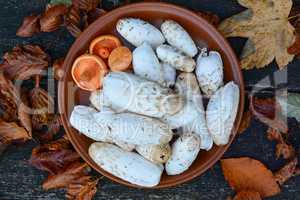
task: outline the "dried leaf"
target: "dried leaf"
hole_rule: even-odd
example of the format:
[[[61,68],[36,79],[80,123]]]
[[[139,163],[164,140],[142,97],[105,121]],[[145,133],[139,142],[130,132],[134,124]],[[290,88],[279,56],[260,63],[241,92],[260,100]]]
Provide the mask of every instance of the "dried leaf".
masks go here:
[[[229,183],[230,186],[237,192],[245,190],[258,191],[262,198],[263,198],[275,195],[279,193],[280,189],[271,171],[266,168],[262,163],[256,160],[249,158],[246,157],[242,158],[225,159],[221,160],[221,164],[223,172],[225,178]]]
[[[204,11],[200,11],[202,12],[197,12],[197,14],[206,20],[211,24],[216,27],[218,26],[220,22],[220,18],[216,15],[212,13]]]
[[[42,186],[44,187],[42,188],[46,190],[53,189],[62,188],[66,187],[71,183],[77,180],[81,177],[87,175],[88,165],[85,163],[77,162],[75,162],[71,164],[67,168],[62,170],[56,174],[54,175],[49,175],[47,179],[44,182]]]
[[[100,17],[107,13],[104,9],[96,8],[96,9],[89,11],[87,15],[88,18],[87,19],[88,24],[92,24],[95,21]]]
[[[60,59],[55,60],[53,66],[53,68],[54,78],[59,81],[60,79],[61,81],[64,75],[65,74],[63,69],[62,69],[64,61],[64,58],[60,58]]]
[[[48,66],[48,56],[39,46],[35,45],[27,45],[23,46],[18,46],[16,47],[10,52],[5,53],[4,57],[3,57],[5,65],[0,66],[4,71],[5,75],[10,79],[26,80],[28,79],[33,75],[40,74],[44,68]]]
[[[37,86],[32,90],[30,94],[31,102],[31,106],[33,109],[32,121],[33,129],[38,130],[39,130],[45,125],[46,125],[53,120],[54,114],[54,99],[50,96],[48,92],[41,88]]]
[[[65,18],[65,25],[67,29],[74,37],[78,37],[82,32],[82,19],[80,10],[74,6],[72,6],[69,11],[66,17]]]
[[[0,107],[2,111],[1,114],[3,119],[8,122],[15,121],[19,120],[18,119],[18,113],[17,105],[20,99],[17,91],[15,87],[11,81],[5,78],[4,74],[1,71],[0,73]]]
[[[300,59],[300,33],[298,34],[296,34],[296,38],[293,44],[293,45],[288,48],[288,53],[291,54],[296,55],[298,59],[299,57]]]
[[[22,24],[17,31],[16,35],[20,37],[30,37],[34,35],[35,34],[40,32],[40,27],[39,23],[40,15],[33,15],[25,17]]]
[[[97,191],[97,186],[99,179],[94,180],[89,176],[84,176],[76,180],[70,184],[67,188],[67,193],[66,198],[70,200],[92,200]]]
[[[29,106],[28,108],[29,103],[28,102],[27,91],[25,92],[23,92],[21,96],[21,101],[18,108],[18,118],[20,122],[20,123],[27,131],[31,138],[32,134],[32,129],[31,116],[29,114]]]
[[[282,93],[282,94],[277,96],[276,99],[281,107],[282,111],[283,114],[288,117],[293,117],[298,121],[300,121],[300,94],[294,93]]]
[[[280,132],[276,129],[271,128],[269,127],[267,131],[267,136],[268,140],[272,141],[274,140],[279,143],[282,143],[284,141],[282,136]]]
[[[279,185],[282,185],[288,180],[295,175],[296,167],[298,163],[298,159],[296,158],[295,158],[289,162],[278,171],[274,174],[276,180]]]
[[[261,197],[259,193],[254,191],[250,191],[244,190],[246,191],[242,191],[238,193],[237,193],[233,200],[261,200]]]
[[[48,126],[46,131],[41,131],[38,136],[39,138],[43,143],[48,142],[53,140],[55,135],[58,133],[62,125],[61,122],[60,117],[59,115],[55,115],[53,118],[53,120],[46,126]]]
[[[274,98],[268,98],[262,99],[252,96],[250,96],[250,104],[249,109],[256,118],[267,125],[272,128],[277,129],[281,132],[285,133],[289,130],[288,129],[286,122],[281,113],[281,109],[280,105],[276,102]]]
[[[70,163],[81,160],[80,159],[80,157],[77,152],[74,151],[69,141],[64,139],[59,139],[59,140],[52,142],[51,143],[36,147],[32,150],[32,154],[29,163],[35,167],[41,170],[49,172],[51,174],[55,174],[59,172],[63,169],[67,167]]]
[[[238,132],[240,134],[244,132],[250,125],[251,121],[251,116],[252,116],[250,111],[248,110],[244,112],[243,115],[241,123],[239,127]]]
[[[98,7],[98,6],[101,2],[101,0],[72,0],[73,6],[77,8],[78,9],[80,9],[88,12],[89,11],[90,11]]]
[[[219,30],[223,33],[225,37],[244,37],[249,38],[244,47],[241,57],[241,65],[242,69],[263,68],[275,59],[280,69],[283,69],[287,64],[293,60],[294,55],[289,54],[287,50],[294,42],[295,38],[293,26],[289,23],[288,19],[292,6],[292,0],[280,0],[282,1],[274,0],[263,1],[243,0],[237,0],[241,5],[248,8],[248,9],[223,21],[220,25]]]
[[[11,123],[6,122],[1,119],[0,120],[0,143],[9,144],[9,143],[18,141],[19,142],[24,142],[30,139],[31,139],[31,137],[24,128],[19,126],[19,125],[14,122],[9,122]]]
[[[59,5],[50,6],[45,12],[42,16],[40,20],[41,31],[44,32],[51,32],[56,30],[63,24],[64,20],[64,16],[68,11],[68,6],[61,4],[57,4]]]

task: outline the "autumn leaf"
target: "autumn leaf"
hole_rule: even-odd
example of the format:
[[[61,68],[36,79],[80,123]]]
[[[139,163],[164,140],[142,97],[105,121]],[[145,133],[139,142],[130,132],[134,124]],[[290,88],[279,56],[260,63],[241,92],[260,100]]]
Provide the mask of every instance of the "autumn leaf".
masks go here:
[[[269,170],[260,162],[251,158],[243,157],[244,158],[239,158],[225,159],[221,160],[221,164],[223,172],[225,178],[228,182],[231,187],[237,192],[248,190],[259,192],[260,196],[263,198],[276,195],[280,192],[280,189],[272,172]]]
[[[55,5],[59,4],[70,5],[72,4],[72,0],[51,0],[50,3],[50,5]]]
[[[20,99],[19,95],[16,88],[15,87],[12,82],[6,78],[2,72],[0,72],[0,107],[2,111],[1,112],[2,117],[5,121],[9,122],[18,120],[18,110],[17,105]]]
[[[242,0],[238,0],[239,4],[240,4],[248,9],[223,21],[218,28],[225,37],[243,37],[248,38],[241,55],[241,65],[242,69],[263,68],[275,59],[280,69],[283,69],[287,64],[293,60],[294,55],[289,54],[287,50],[294,42],[295,38],[293,26],[289,23],[288,19],[292,6],[292,0],[272,0],[264,1]]]
[[[56,30],[63,24],[64,20],[64,16],[68,11],[68,6],[67,6],[63,4],[57,4],[59,5],[55,5],[51,6],[48,8],[46,10],[43,14],[40,19],[40,23],[41,31],[44,32],[52,32]]]
[[[254,191],[249,191],[245,190],[245,191],[238,192],[234,198],[233,200],[261,200],[261,197],[259,193]]]
[[[80,160],[80,157],[77,152],[74,151],[69,141],[63,138],[52,142],[51,143],[36,147],[32,150],[32,154],[29,163],[33,166],[41,170],[49,172],[51,174],[55,174],[59,172],[61,170],[65,168],[71,163]]]
[[[19,126],[17,123],[13,122],[6,122],[1,119],[0,120],[0,143],[2,143],[9,144],[9,143],[18,141],[19,142],[24,142],[30,139],[31,139],[31,137],[24,128]]]
[[[3,57],[4,62],[1,66],[0,64],[0,69],[4,69],[4,74],[10,79],[25,80],[29,79],[31,76],[42,73],[40,72],[44,69],[48,66],[48,56],[39,46],[35,45],[26,45],[24,46],[18,46],[14,48],[11,52],[7,52]]]
[[[73,5],[74,6],[78,9],[80,9],[88,12],[89,11],[94,9],[97,8],[101,1],[102,0],[74,0],[72,1]]]
[[[251,117],[252,115],[250,111],[248,110],[246,111],[244,111],[241,123],[240,124],[238,131],[239,134],[243,133],[250,125],[251,121]]]
[[[31,106],[33,110],[32,120],[32,124],[34,129],[38,130],[42,129],[43,126],[46,125],[53,120],[54,114],[54,99],[50,96],[48,92],[39,86],[39,76],[36,76],[36,85],[34,89],[30,92],[30,98]]]
[[[65,169],[63,169],[59,172],[57,174],[48,176],[48,178],[44,181],[43,185],[42,185],[45,190],[62,188],[66,187],[73,182],[83,176],[86,176],[88,171],[88,165],[85,163],[77,162],[75,162],[71,164]]]
[[[267,125],[272,128],[277,129],[281,132],[285,133],[288,132],[288,128],[285,119],[282,115],[282,113],[280,105],[276,102],[274,98],[258,98],[252,95],[250,96],[249,109],[253,115],[255,117]]]
[[[47,142],[51,141],[55,138],[53,137],[58,134],[62,125],[60,118],[60,115],[55,115],[51,121],[47,124],[47,128],[43,128],[40,132],[39,130],[37,135],[40,141],[44,143]]]
[[[94,180],[89,176],[82,176],[84,177],[80,177],[78,180],[74,180],[67,188],[67,193],[66,198],[70,200],[91,200],[96,193],[97,191],[97,186],[99,179],[94,179]]]
[[[35,34],[40,32],[40,27],[39,23],[40,15],[31,15],[26,17],[25,17],[22,24],[17,31],[16,35],[20,37],[30,37],[34,35]]]

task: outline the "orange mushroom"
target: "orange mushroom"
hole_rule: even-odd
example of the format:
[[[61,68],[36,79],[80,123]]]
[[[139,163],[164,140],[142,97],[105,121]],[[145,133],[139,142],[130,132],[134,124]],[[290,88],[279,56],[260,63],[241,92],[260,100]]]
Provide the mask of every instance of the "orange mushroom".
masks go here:
[[[85,54],[77,58],[73,64],[71,73],[73,79],[77,86],[84,90],[93,91],[98,89],[102,87],[102,83],[104,76],[108,73],[108,69],[105,63],[100,57],[93,55],[87,54]]]
[[[123,46],[117,48],[112,51],[108,59],[108,64],[111,70],[114,71],[126,71],[131,68],[132,56],[132,52],[127,47]]]
[[[122,45],[119,39],[116,37],[112,35],[104,35],[96,38],[91,42],[89,49],[90,53],[95,55],[99,56],[104,59],[107,59],[112,51],[116,48],[121,46]]]

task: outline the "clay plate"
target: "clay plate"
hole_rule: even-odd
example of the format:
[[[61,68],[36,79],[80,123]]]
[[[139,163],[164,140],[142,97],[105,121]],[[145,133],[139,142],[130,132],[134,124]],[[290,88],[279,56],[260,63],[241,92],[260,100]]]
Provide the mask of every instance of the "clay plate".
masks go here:
[[[222,56],[224,64],[225,82],[232,80],[240,86],[240,101],[238,113],[232,133],[231,140],[226,146],[216,147],[209,151],[201,151],[197,159],[189,169],[182,174],[174,176],[163,175],[160,184],[154,188],[164,188],[178,185],[188,181],[199,176],[216,163],[228,148],[232,142],[236,134],[242,116],[244,104],[244,89],[243,80],[237,59],[233,51],[227,42],[215,28],[193,12],[177,6],[163,3],[138,3],[118,8],[104,15],[88,27],[75,42],[69,51],[64,63],[65,76],[59,84],[59,107],[64,127],[72,143],[77,151],[86,162],[93,168],[100,173],[112,180],[125,185],[133,187],[139,187],[118,178],[103,170],[95,163],[91,159],[88,154],[88,147],[93,141],[78,132],[69,125],[69,117],[74,105],[81,104],[89,104],[88,99],[89,93],[81,90],[75,86],[71,76],[71,67],[74,60],[79,56],[87,51],[90,42],[97,36],[104,34],[117,34],[115,27],[117,20],[123,17],[134,17],[141,18],[148,21],[157,26],[165,19],[172,19],[178,22],[189,32],[196,43],[201,47],[205,46],[220,52]]]

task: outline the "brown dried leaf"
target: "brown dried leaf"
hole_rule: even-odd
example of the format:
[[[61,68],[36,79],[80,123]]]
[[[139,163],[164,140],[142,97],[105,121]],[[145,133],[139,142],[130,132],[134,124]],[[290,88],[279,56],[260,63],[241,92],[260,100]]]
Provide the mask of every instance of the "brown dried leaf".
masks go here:
[[[282,136],[280,132],[276,129],[271,128],[269,127],[267,131],[267,136],[268,140],[272,141],[274,140],[279,143],[282,143],[284,141]]]
[[[92,24],[95,21],[100,17],[107,13],[104,9],[97,8],[93,10],[92,10],[87,13],[87,20],[88,24]]]
[[[66,187],[73,182],[77,180],[81,177],[87,175],[88,167],[89,166],[85,163],[77,162],[73,162],[73,163],[69,165],[66,169],[61,170],[58,174],[53,175],[49,175],[47,179],[44,182],[42,186],[44,187],[42,188],[46,190],[53,189],[62,188]]]
[[[281,114],[281,110],[280,105],[276,102],[275,102],[274,98],[264,98],[266,99],[259,98],[252,96],[250,96],[250,104],[249,109],[256,118],[267,125],[272,128],[277,129],[281,132],[285,133],[288,132],[288,128],[286,122],[285,122],[283,117]]]
[[[288,180],[295,175],[296,169],[296,167],[298,163],[298,160],[299,159],[295,158],[289,162],[278,171],[274,173],[275,177],[276,180],[279,185],[282,185]]]
[[[241,191],[237,193],[233,200],[261,200],[261,197],[259,193],[254,191],[250,191],[244,190],[246,191]]]
[[[197,14],[206,20],[211,24],[216,27],[218,26],[220,22],[220,18],[216,15],[210,12],[202,11],[201,12],[197,12]]]
[[[21,101],[18,108],[18,118],[20,122],[20,123],[27,131],[30,136],[32,136],[32,129],[31,116],[29,114],[29,109],[28,104],[29,106],[28,100],[27,91],[24,91],[21,95]]]
[[[64,58],[60,58],[60,59],[55,60],[53,66],[53,68],[54,78],[59,81],[60,79],[61,81],[64,75],[65,74],[63,69],[62,69],[64,61]]]
[[[81,34],[82,30],[82,14],[79,9],[73,6],[69,9],[69,11],[65,18],[65,25],[67,29],[74,37],[78,37]]]
[[[33,129],[38,130],[39,130],[45,125],[46,125],[53,120],[54,114],[54,100],[49,94],[47,91],[39,87],[35,87],[31,92],[30,94],[31,106],[33,109],[32,121]]]
[[[296,35],[296,37],[295,41],[292,46],[291,45],[288,49],[288,53],[291,54],[296,55],[298,59],[299,57],[300,59],[300,33]]]
[[[244,132],[250,125],[251,121],[251,117],[252,115],[250,111],[248,110],[244,112],[243,115],[241,123],[239,127],[238,132],[240,134]]]
[[[240,4],[248,9],[223,21],[219,26],[219,30],[223,33],[225,37],[242,37],[249,38],[244,47],[241,57],[241,65],[242,69],[263,68],[275,59],[280,69],[283,69],[287,64],[293,60],[294,55],[289,54],[287,50],[294,42],[295,38],[293,26],[289,23],[288,18],[293,4],[292,0],[280,0],[282,1],[274,0],[264,1],[242,0],[237,0]]]
[[[225,159],[221,160],[221,164],[223,172],[225,178],[228,182],[231,187],[237,192],[246,190],[257,191],[261,196],[263,198],[275,195],[279,193],[280,189],[271,171],[269,170],[260,162],[250,158],[245,157],[241,158]]]
[[[83,176],[71,183],[67,188],[67,193],[66,198],[70,200],[92,200],[97,191],[97,186],[99,179],[94,180],[89,176]]]
[[[68,6],[67,6],[63,4],[57,4],[59,5],[50,6],[45,12],[42,16],[40,20],[41,31],[44,32],[51,32],[56,30],[63,24],[64,20],[64,16],[68,11]]]
[[[61,122],[60,117],[59,115],[55,115],[53,119],[47,126],[48,126],[46,131],[44,133],[43,131],[39,133],[38,138],[39,136],[40,141],[44,142],[48,142],[53,140],[55,135],[58,133],[62,125]]]
[[[17,31],[16,35],[20,37],[30,37],[34,35],[35,34],[40,32],[40,27],[39,23],[40,15],[33,15],[25,17],[22,24]]]
[[[101,2],[101,0],[72,0],[72,2],[73,6],[77,8],[78,9],[80,9],[88,12],[89,11],[90,11],[98,7],[98,6]]]
[[[12,142],[24,142],[30,139],[31,139],[31,137],[23,127],[21,127],[14,122],[9,122],[11,123],[6,122],[1,119],[0,120],[0,143],[3,143],[8,144]]]
[[[15,87],[11,81],[5,78],[4,74],[0,71],[0,107],[2,111],[1,112],[2,117],[5,121],[9,122],[18,120],[18,113],[17,105],[19,101],[19,96],[17,91]]]
[[[23,46],[18,46],[14,48],[11,52],[8,52],[3,56],[4,64],[0,66],[4,71],[5,75],[10,79],[26,80],[28,79],[33,75],[40,74],[44,68],[48,66],[48,56],[39,46],[35,45],[27,45]]]
[[[77,152],[74,151],[69,141],[64,139],[60,139],[47,144],[45,144],[41,146],[36,147],[32,150],[32,154],[29,163],[35,167],[41,170],[49,172],[51,174],[55,174],[59,172],[63,169],[67,167],[70,163],[81,160],[80,159],[80,157]]]

